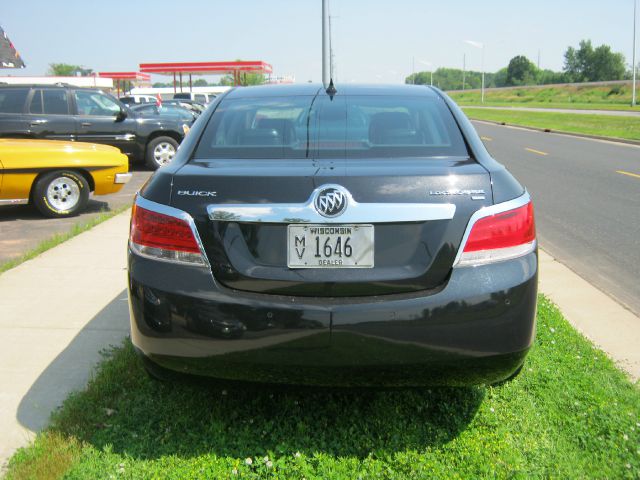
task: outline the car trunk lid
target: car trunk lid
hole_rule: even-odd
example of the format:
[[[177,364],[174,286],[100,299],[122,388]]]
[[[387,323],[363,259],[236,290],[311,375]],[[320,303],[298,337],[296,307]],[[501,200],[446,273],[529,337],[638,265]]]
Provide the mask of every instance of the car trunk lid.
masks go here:
[[[475,211],[492,203],[490,176],[482,166],[467,158],[400,158],[332,160],[293,159],[199,160],[186,165],[173,178],[172,205],[193,215],[216,280],[229,288],[260,293],[326,297],[377,295],[439,289],[447,280],[468,221]],[[342,225],[341,216],[318,222],[292,216],[275,221],[266,214],[283,205],[293,207],[293,212],[302,205],[310,206],[312,192],[324,185],[337,185],[345,189],[357,205],[378,205],[378,212],[397,212],[397,218],[380,219],[375,210],[368,216],[355,216],[348,208],[342,218],[349,219],[348,225],[372,225],[373,266],[366,268],[343,268],[337,265],[326,268],[290,268],[290,256],[295,250],[288,235],[288,225]],[[411,218],[410,209],[417,205],[439,214],[418,220]]]

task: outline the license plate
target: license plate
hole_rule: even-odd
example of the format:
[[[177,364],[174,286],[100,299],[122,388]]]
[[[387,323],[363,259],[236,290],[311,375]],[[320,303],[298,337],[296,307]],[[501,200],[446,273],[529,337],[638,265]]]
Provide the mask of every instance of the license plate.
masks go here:
[[[327,225],[288,225],[288,268],[372,268],[374,264],[374,225]]]

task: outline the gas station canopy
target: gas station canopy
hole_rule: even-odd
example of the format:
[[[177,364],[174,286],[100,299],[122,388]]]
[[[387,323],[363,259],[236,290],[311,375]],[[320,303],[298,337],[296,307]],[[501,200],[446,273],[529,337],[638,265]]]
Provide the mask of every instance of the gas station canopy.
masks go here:
[[[144,82],[150,82],[151,77],[149,74],[138,72],[99,72],[98,75],[99,77],[110,78],[116,80],[124,80]]]
[[[225,61],[223,62],[180,62],[158,63],[142,63],[139,66],[141,72],[158,74],[163,75],[173,75],[174,81],[174,90],[176,83],[176,75],[180,76],[180,84],[182,84],[182,74],[188,74],[191,82],[191,75],[217,75],[232,74],[234,78],[234,84],[239,85],[242,73],[248,73],[271,74],[273,70],[271,65],[262,61]]]
[[[120,81],[128,81],[134,83],[150,83],[151,78],[150,74],[143,73],[139,72],[98,72],[97,76],[103,78],[110,78],[116,82],[117,94],[120,97]]]

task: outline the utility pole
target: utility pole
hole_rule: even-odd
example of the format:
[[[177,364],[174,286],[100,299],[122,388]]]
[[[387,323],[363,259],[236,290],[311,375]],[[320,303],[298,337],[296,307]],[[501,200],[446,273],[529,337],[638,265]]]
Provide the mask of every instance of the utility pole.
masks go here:
[[[463,53],[463,71],[462,88],[463,92],[465,89],[466,71],[466,55],[467,54]]]
[[[636,104],[636,77],[637,73],[636,56],[636,42],[637,10],[637,0],[634,0],[633,30],[633,38],[632,71],[633,71],[632,78],[632,101],[631,105],[633,108]]]

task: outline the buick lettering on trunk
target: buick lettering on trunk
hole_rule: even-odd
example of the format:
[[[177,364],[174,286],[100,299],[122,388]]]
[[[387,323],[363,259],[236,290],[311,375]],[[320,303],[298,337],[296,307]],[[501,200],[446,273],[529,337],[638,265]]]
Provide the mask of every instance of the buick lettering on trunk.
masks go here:
[[[321,85],[306,84],[236,88],[217,98],[195,124],[171,163],[158,171],[137,195],[132,213],[128,262],[131,340],[151,376],[166,379],[177,373],[244,381],[325,386],[400,386],[492,384],[514,377],[521,369],[534,339],[538,265],[534,215],[530,195],[503,166],[491,158],[468,119],[445,93],[428,86],[339,86],[328,93]]]

